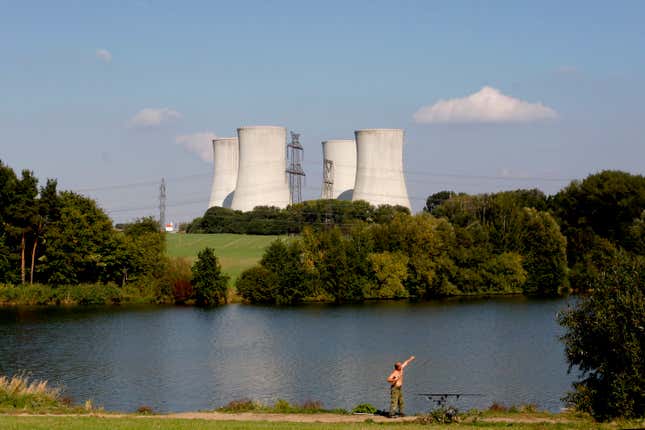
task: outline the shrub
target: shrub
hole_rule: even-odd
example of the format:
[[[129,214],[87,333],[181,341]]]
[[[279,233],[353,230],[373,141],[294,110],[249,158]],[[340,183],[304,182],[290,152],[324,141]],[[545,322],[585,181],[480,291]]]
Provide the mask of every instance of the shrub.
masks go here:
[[[352,409],[352,413],[361,413],[374,414],[378,411],[377,410],[374,406],[368,403],[363,403],[358,405]]]
[[[152,407],[145,405],[143,405],[139,407],[136,412],[139,414],[146,415],[153,415],[154,413],[154,411]]]
[[[255,266],[243,272],[237,280],[235,285],[238,293],[245,301],[252,303],[275,303],[276,299],[274,290],[277,282],[274,274],[263,266]]]
[[[488,410],[492,412],[508,412],[509,408],[501,403],[493,402],[493,403],[489,408]]]
[[[273,410],[276,412],[281,413],[287,413],[292,412],[293,407],[292,406],[287,400],[282,399],[278,399],[273,406]]]
[[[180,258],[167,258],[165,264],[164,270],[162,275],[158,282],[158,291],[157,302],[162,303],[183,303],[192,296],[192,286],[190,283],[192,278],[191,263],[188,259],[179,257]]]
[[[175,304],[182,304],[193,297],[194,293],[193,286],[189,280],[176,280],[172,286],[172,296]]]
[[[577,366],[583,379],[574,383],[574,390],[565,397],[566,402],[581,411],[589,413],[598,420],[608,420],[616,417],[633,418],[645,416],[645,319],[645,258],[631,256],[625,252],[618,252],[611,268],[601,273],[594,282],[592,292],[573,307],[558,316],[558,322],[566,328],[566,333],[561,339],[565,345],[565,353],[571,369]]]
[[[56,388],[51,387],[46,380],[30,380],[25,374],[21,374],[10,377],[4,376],[0,376],[0,406],[19,409],[28,409],[32,410],[47,407],[62,407],[66,406],[60,400],[60,390]]]
[[[415,421],[415,423],[422,424],[442,424],[459,423],[461,420],[457,409],[452,407],[440,407],[435,409],[428,414],[419,416]]]
[[[262,405],[249,399],[240,399],[231,401],[227,404],[217,409],[217,411],[222,412],[230,412],[234,413],[243,412],[247,412],[262,409]]]
[[[56,299],[61,302],[68,303],[73,303],[83,305],[117,304],[121,302],[121,290],[113,283],[103,284],[98,283],[94,284],[85,284],[61,286],[56,289]]]
[[[301,405],[301,409],[308,411],[322,411],[323,409],[322,402],[318,401],[311,400],[307,400]]]

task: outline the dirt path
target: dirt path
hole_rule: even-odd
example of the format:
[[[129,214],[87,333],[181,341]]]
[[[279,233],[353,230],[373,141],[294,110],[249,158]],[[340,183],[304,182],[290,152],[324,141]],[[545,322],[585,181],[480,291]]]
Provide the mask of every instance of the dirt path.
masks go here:
[[[381,416],[373,415],[347,415],[328,413],[306,414],[255,413],[249,412],[241,413],[201,412],[187,412],[162,415],[165,418],[194,419],[217,420],[240,421],[266,421],[275,422],[330,423],[350,423],[363,422],[369,419],[375,422],[395,422],[414,421],[416,417],[412,416],[393,419]]]
[[[397,418],[389,418],[381,416],[364,414],[352,415],[348,415],[328,413],[304,414],[256,413],[249,412],[241,413],[199,412],[182,412],[180,413],[174,413],[154,415],[121,414],[101,413],[77,414],[0,414],[5,415],[31,417],[54,416],[91,417],[110,418],[164,419],[194,419],[220,421],[256,421],[279,422],[314,423],[358,423],[370,420],[374,422],[409,422],[414,421],[416,417],[412,416]]]

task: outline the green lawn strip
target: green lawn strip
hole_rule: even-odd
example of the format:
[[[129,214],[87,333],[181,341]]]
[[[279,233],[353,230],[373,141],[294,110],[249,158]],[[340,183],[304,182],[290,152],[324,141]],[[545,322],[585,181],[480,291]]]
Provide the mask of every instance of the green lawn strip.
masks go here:
[[[215,421],[196,419],[175,419],[148,417],[113,417],[49,416],[38,417],[30,416],[0,416],[0,428],[8,430],[20,430],[27,429],[42,430],[82,429],[86,430],[121,429],[146,430],[150,429],[169,430],[197,429],[212,430],[226,429],[231,430],[245,429],[272,430],[308,429],[313,430],[335,430],[346,429],[353,430],[377,428],[418,430],[427,429],[443,429],[448,428],[456,430],[496,428],[531,429],[615,429],[623,426],[614,424],[599,424],[584,420],[569,422],[550,423],[546,422],[526,423],[510,422],[479,422],[467,424],[433,425],[426,425],[410,423],[372,423],[368,422],[358,423],[303,423],[252,421]]]
[[[199,251],[207,247],[213,248],[224,272],[231,276],[231,284],[245,270],[255,265],[261,258],[264,251],[274,239],[281,236],[242,235],[236,234],[167,234],[166,239],[167,255],[171,257],[185,257],[194,262]]]

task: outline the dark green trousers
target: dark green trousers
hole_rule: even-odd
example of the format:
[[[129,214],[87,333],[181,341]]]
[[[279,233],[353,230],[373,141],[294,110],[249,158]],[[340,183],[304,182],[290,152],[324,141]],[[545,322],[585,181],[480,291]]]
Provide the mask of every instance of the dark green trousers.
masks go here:
[[[391,391],[390,414],[393,415],[397,413],[402,414],[403,412],[404,402],[403,398],[402,387],[391,386]]]

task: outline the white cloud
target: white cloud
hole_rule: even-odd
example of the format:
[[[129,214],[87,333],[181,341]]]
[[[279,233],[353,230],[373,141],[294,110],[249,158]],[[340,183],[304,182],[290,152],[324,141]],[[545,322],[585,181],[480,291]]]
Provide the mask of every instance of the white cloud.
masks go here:
[[[98,49],[96,52],[96,57],[100,60],[105,63],[111,63],[112,59],[112,55],[108,50],[104,49]]]
[[[466,97],[439,101],[431,106],[423,106],[413,116],[416,123],[493,123],[516,122],[527,122],[557,118],[556,111],[540,103],[530,103],[503,94],[497,89],[486,86],[479,91]]]
[[[211,163],[213,162],[213,155],[212,140],[218,137],[214,133],[207,131],[203,132],[200,132],[187,135],[181,135],[176,137],[176,143],[182,145],[187,151],[198,155],[201,160]]]
[[[131,127],[155,127],[160,125],[165,122],[171,121],[182,117],[181,113],[168,108],[144,108],[132,117],[128,122]]]

